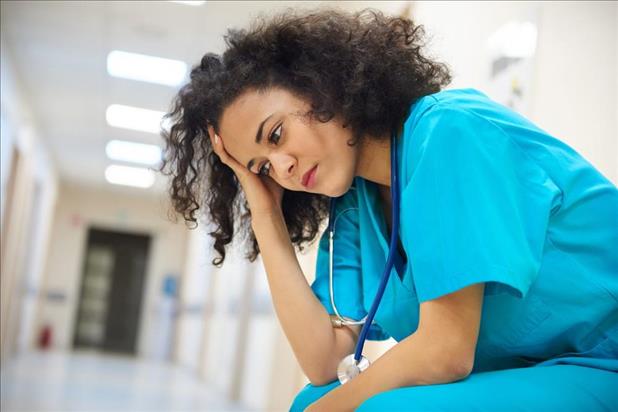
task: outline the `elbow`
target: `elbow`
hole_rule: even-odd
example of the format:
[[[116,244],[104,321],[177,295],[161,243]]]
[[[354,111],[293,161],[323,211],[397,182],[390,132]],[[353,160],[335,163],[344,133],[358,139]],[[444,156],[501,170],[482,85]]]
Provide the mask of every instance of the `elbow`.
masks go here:
[[[310,384],[315,387],[324,386],[334,381],[333,379],[324,378],[320,378],[314,379],[308,377]]]
[[[305,370],[305,374],[312,386],[323,386],[331,383],[338,380],[337,371],[336,365],[326,364],[312,370]]]
[[[474,362],[474,356],[455,356],[450,358],[450,360],[444,361],[441,363],[440,374],[445,383],[458,381],[466,378],[472,373]]]
[[[319,373],[307,374],[306,375],[311,385],[316,386],[323,386],[328,384],[338,379],[335,373],[330,373],[323,372]]]
[[[429,346],[425,358],[427,363],[428,379],[434,383],[448,383],[453,382],[467,378],[472,372],[475,360],[476,345],[472,345],[468,342],[457,340],[452,340],[449,342],[442,342],[444,344]]]

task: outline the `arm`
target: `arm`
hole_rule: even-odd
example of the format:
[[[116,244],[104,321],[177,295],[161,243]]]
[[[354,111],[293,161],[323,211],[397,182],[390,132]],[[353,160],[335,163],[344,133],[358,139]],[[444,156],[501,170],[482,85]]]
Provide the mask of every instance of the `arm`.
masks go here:
[[[482,283],[467,287],[451,294],[421,304],[418,330],[389,350],[364,372],[346,384],[333,390],[309,407],[306,411],[353,411],[364,401],[374,395],[392,389],[409,386],[437,384],[451,382],[465,378],[471,372],[474,361],[474,354],[479,331],[484,285]]]
[[[223,163],[233,170],[242,186],[252,213],[252,227],[260,248],[276,313],[288,340],[302,369],[312,383],[318,384],[324,381],[334,357],[351,350],[355,341],[354,335],[358,336],[358,330],[344,328],[333,332],[328,313],[313,293],[306,280],[299,265],[282,215],[281,204],[284,189],[268,176],[262,179],[241,165],[226,152],[221,138],[215,132],[213,126],[209,125],[208,130],[213,149]]]
[[[278,214],[253,216],[252,225],[260,249],[276,314],[301,368],[312,384],[321,385],[336,378],[336,370],[338,359],[348,354],[353,350],[360,327],[335,329],[331,325],[329,314],[315,296],[302,272],[282,216]],[[331,376],[330,371],[335,371],[335,376]]]

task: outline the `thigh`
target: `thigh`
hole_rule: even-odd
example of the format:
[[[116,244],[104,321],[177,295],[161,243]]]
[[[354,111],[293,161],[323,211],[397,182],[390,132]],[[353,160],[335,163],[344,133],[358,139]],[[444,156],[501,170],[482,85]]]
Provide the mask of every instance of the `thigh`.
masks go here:
[[[336,380],[328,384],[320,386],[315,386],[311,384],[306,385],[297,395],[294,400],[290,408],[290,412],[301,412],[305,410],[309,405],[319,399],[327,393],[340,385],[340,381]]]
[[[464,380],[455,383],[400,388],[381,393],[366,400],[357,410],[362,412],[373,411],[511,411],[618,411],[618,374],[610,371],[574,365],[553,365],[485,372],[472,374]]]

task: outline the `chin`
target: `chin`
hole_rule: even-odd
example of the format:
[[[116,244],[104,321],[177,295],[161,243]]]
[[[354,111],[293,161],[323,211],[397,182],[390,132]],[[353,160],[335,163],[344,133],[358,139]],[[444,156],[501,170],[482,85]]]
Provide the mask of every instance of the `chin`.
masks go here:
[[[330,197],[339,197],[343,195],[349,191],[351,186],[353,182],[353,179],[348,179],[342,184],[340,184],[330,188],[331,189],[325,192],[327,193],[321,193],[323,194]]]

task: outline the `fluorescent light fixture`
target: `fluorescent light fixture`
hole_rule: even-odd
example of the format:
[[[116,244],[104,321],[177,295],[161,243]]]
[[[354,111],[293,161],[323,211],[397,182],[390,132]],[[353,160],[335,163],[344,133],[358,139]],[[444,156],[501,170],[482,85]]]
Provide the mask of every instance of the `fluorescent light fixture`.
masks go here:
[[[165,85],[170,86],[178,86],[185,81],[187,70],[187,64],[181,61],[115,50],[109,53],[107,57],[107,70],[109,75],[116,77]]]
[[[168,120],[162,124],[162,119],[165,114],[164,112],[117,104],[111,104],[106,110],[106,121],[110,126],[158,134],[160,133],[162,127],[168,131],[170,127]]]
[[[205,0],[201,1],[186,1],[176,0],[172,0],[169,2],[180,4],[194,6],[200,6],[206,3],[206,1]]]
[[[496,55],[512,58],[528,58],[533,56],[536,50],[537,38],[537,28],[532,22],[525,22],[511,21],[500,28],[489,37],[488,42],[489,49]]]
[[[153,171],[143,168],[118,165],[109,165],[105,171],[105,177],[108,182],[113,184],[145,188],[149,188],[154,184],[155,176]]]
[[[110,140],[106,146],[106,153],[109,159],[136,163],[155,166],[161,161],[161,148],[156,145],[138,143],[119,140]]]

